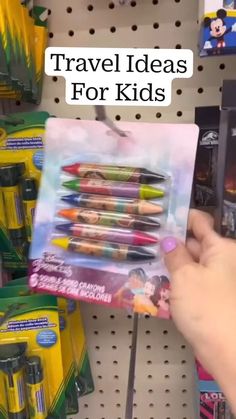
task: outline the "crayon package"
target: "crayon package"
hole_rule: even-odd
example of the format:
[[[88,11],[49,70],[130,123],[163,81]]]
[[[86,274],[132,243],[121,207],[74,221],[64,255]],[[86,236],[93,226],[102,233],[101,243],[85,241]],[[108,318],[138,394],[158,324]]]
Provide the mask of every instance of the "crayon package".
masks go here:
[[[228,80],[223,82],[222,105],[220,123],[219,146],[218,166],[217,187],[217,210],[216,223],[217,231],[223,236],[235,239],[236,237],[236,140],[236,109],[235,111],[236,104],[234,92],[236,87],[236,82]]]
[[[32,232],[34,215],[38,190],[42,167],[44,142],[43,138],[45,127],[45,122],[49,115],[47,112],[33,112],[31,113],[23,113],[13,114],[0,121],[0,240],[0,248],[3,255],[3,259],[4,267],[9,269],[26,268],[26,257],[28,252],[28,248],[32,238]]]
[[[216,205],[216,173],[218,153],[218,143],[219,129],[220,109],[216,106],[210,107],[199,107],[195,108],[195,122],[200,128],[195,168],[193,187],[193,203],[196,208],[214,206]]]
[[[78,398],[94,391],[94,387],[89,358],[86,345],[86,341],[82,319],[78,302],[71,300],[67,300],[63,298],[58,298],[57,303],[58,303],[60,330],[60,335],[62,355],[63,371],[65,391],[66,413],[67,415],[76,414],[78,411]],[[11,295],[17,296],[32,293],[27,286],[27,278],[23,277],[9,282],[6,286],[6,289],[10,287],[14,291],[11,291]]]
[[[65,393],[63,377],[63,366],[62,362],[57,301],[55,297],[44,295],[31,295],[20,287],[5,288],[0,290],[1,307],[0,312],[0,419],[17,418],[26,419],[47,418],[64,419],[66,415],[65,410]]]
[[[3,99],[13,99],[22,100],[33,103],[39,103],[41,98],[42,86],[42,77],[43,71],[42,54],[46,47],[47,27],[47,9],[38,6],[33,8],[32,1],[28,2],[27,1],[13,0],[9,2],[8,0],[2,0],[0,7],[0,50],[1,54],[0,73],[0,97]]]
[[[197,370],[198,382],[198,386],[200,397],[200,419],[234,419],[234,415],[232,413],[225,397],[218,385],[214,380],[212,376],[203,368],[199,362],[196,362]]]
[[[236,50],[236,0],[199,0],[199,21],[200,25],[199,48],[199,53],[201,57],[230,54],[235,54]]]
[[[38,201],[34,234],[30,255],[29,285],[34,291],[51,293],[60,296],[115,307],[124,307],[129,310],[169,319],[169,280],[160,249],[159,243],[162,238],[174,235],[184,241],[190,199],[194,164],[198,133],[198,128],[194,125],[167,125],[132,123],[123,123],[119,125],[124,135],[111,131],[101,122],[96,122],[56,119],[48,119],[46,131],[46,150],[43,176]]]

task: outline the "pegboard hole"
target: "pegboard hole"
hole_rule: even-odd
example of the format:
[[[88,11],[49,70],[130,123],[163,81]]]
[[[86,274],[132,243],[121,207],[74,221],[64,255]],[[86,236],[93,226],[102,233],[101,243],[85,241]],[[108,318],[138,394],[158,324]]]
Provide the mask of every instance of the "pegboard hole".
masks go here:
[[[111,34],[112,33],[115,33],[116,31],[116,27],[114,26],[113,25],[110,29]]]
[[[168,365],[169,363],[168,359],[167,361],[166,359],[164,362],[165,365]]]
[[[153,5],[157,5],[158,4],[158,0],[153,0],[152,3]]]
[[[95,34],[95,29],[94,28],[90,28],[89,31],[90,34],[93,35]]]
[[[164,345],[163,348],[165,350],[166,350],[170,347],[168,345]]]
[[[101,361],[96,361],[97,366],[98,365],[101,365]]]
[[[137,404],[135,403],[133,403],[133,407],[136,408],[137,406]]]
[[[95,346],[96,351],[97,350],[100,350],[100,346]]]
[[[55,76],[53,77],[52,78],[53,82],[57,82],[58,78]]]
[[[87,7],[88,11],[93,11],[93,7],[94,9],[93,5],[89,4],[91,5],[87,5],[89,6]]]
[[[117,408],[120,408],[121,406],[120,402],[119,404],[118,402],[116,405]]]
[[[119,379],[119,376],[118,375],[114,375],[114,379],[117,380]]]
[[[187,403],[183,403],[182,406],[182,407],[186,408],[187,407]]]
[[[177,27],[180,27],[181,25],[181,21],[177,20],[175,23],[176,28]]]
[[[99,333],[96,329],[94,332],[95,335],[98,335]]]
[[[136,1],[131,1],[130,5],[132,6],[130,7],[135,7],[136,5]]]
[[[48,9],[48,16],[51,15],[51,9]]]
[[[88,404],[85,403],[84,406],[84,408],[88,408]]]
[[[149,374],[147,377],[148,379],[152,379],[153,377],[153,376]]]
[[[112,335],[115,335],[116,333],[113,329],[111,332]]]
[[[181,89],[177,89],[176,93],[177,95],[181,95],[182,94],[182,90]]]
[[[104,404],[102,403],[101,402],[100,407],[104,408]]]
[[[222,85],[219,89],[219,92],[222,92]]]
[[[153,392],[153,389],[149,389],[148,392],[150,394],[154,393]]]
[[[182,47],[182,45],[180,44],[176,44],[175,48],[177,49],[181,49]]]
[[[182,111],[178,111],[177,114],[178,117],[181,117],[182,115]]]
[[[133,331],[131,330],[129,330],[128,333],[130,335],[132,335]]]
[[[20,100],[16,100],[15,104],[17,105],[15,106],[20,106],[21,105],[21,101]]]
[[[145,333],[145,334],[150,335],[151,333],[151,331],[150,330],[146,330]]]
[[[69,36],[72,37],[74,36],[74,31],[73,30],[69,30],[68,33]]]
[[[154,406],[153,402],[152,404],[151,402],[149,405],[150,408],[153,408]]]
[[[137,31],[138,27],[137,25],[132,25],[131,27],[132,31]]]
[[[225,68],[225,64],[221,63],[219,66],[220,71],[221,70],[224,70]]]
[[[53,38],[54,36],[53,32],[49,32],[49,38]]]
[[[203,88],[198,88],[198,93],[201,94],[205,91],[204,90]]]
[[[157,114],[156,112],[156,118],[159,119],[163,116],[162,115],[159,111]]]
[[[114,3],[112,2],[109,3],[109,8],[112,9],[116,8],[115,7]]]
[[[153,22],[153,27],[154,29],[158,29],[159,27],[159,23],[155,22],[154,24]]]
[[[182,377],[182,379],[186,379],[186,374],[183,374]]]
[[[145,317],[145,319],[149,319],[150,317],[150,315],[146,314]]]
[[[94,315],[91,317],[96,320],[98,318],[96,317],[98,316]]]
[[[154,45],[154,49],[160,49],[160,46],[156,45],[155,47]]]
[[[170,393],[170,389],[165,389],[165,393],[167,394]]]
[[[170,403],[166,403],[165,406],[166,407],[170,407]]]
[[[203,71],[203,68],[205,68],[201,65],[200,64],[197,68],[197,69],[199,72]]]
[[[121,116],[120,115],[116,115],[115,118],[118,122],[121,118]],[[131,317],[133,316],[129,317],[127,318],[133,318]]]
[[[148,360],[147,363],[148,365],[152,365],[152,361],[150,360]]]
[[[101,388],[99,391],[100,394],[103,394],[104,392]]]
[[[163,334],[166,335],[168,334],[168,330],[163,330]]]
[[[184,394],[187,393],[187,389],[182,389],[182,393]]]
[[[182,364],[186,364],[187,361],[186,360],[182,360],[181,363]]]
[[[115,393],[119,394],[121,392],[119,391],[121,390],[117,389],[116,388]]]
[[[181,0],[175,0],[176,3],[180,3]]]
[[[186,349],[186,345],[181,345],[181,349]]]
[[[116,344],[115,346],[114,344],[112,347],[113,350],[116,350],[117,348]]]
[[[115,315],[110,315],[110,319],[115,319]]]
[[[57,105],[60,101],[60,99],[56,97],[55,99],[54,97],[54,101]]]
[[[151,345],[147,345],[146,348],[147,350],[151,350]]]
[[[169,379],[170,377],[167,373],[164,377],[165,379]]]
[[[97,376],[98,379],[102,379],[102,376],[100,375]]]
[[[67,7],[67,10],[66,8],[67,13],[70,13],[68,14],[72,13],[72,8],[71,7]]]
[[[135,117],[138,121],[139,120],[141,119],[141,114],[136,114]]]
[[[118,365],[118,361],[116,360],[114,360],[113,363],[113,365]]]

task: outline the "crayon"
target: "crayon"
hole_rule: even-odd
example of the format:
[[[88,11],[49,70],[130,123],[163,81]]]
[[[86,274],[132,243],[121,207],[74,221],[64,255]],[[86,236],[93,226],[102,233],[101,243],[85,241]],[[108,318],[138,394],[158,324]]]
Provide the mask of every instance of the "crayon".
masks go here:
[[[118,261],[141,261],[150,260],[155,258],[155,254],[149,251],[142,247],[128,246],[128,245],[112,243],[108,242],[103,242],[91,240],[84,240],[79,238],[67,237],[60,237],[52,240],[52,244],[60,247],[64,249],[85,255],[90,256],[100,257],[117,260]]]
[[[113,196],[118,196],[131,198],[144,199],[151,199],[160,198],[164,196],[164,191],[160,189],[157,189],[148,185],[143,185],[132,183],[126,182],[128,183],[122,182],[107,181],[96,179],[76,179],[64,182],[63,186],[72,190],[79,192],[92,193]]]
[[[65,209],[59,210],[58,215],[59,216],[69,219],[70,221],[88,224],[104,226],[109,227],[114,227],[127,228],[145,231],[155,228],[159,228],[160,224],[158,221],[142,216],[109,212],[83,208],[67,208]]]
[[[26,346],[28,346],[24,343],[17,343],[12,344],[6,344],[0,345],[0,368],[3,373],[4,383],[5,388],[6,392],[7,401],[8,419],[27,419],[28,417],[26,405],[26,399],[24,377],[25,356]]]
[[[158,214],[163,212],[163,207],[146,200],[142,200],[126,198],[120,198],[107,196],[88,194],[72,194],[70,195],[62,196],[61,199],[71,205],[80,207],[111,211],[125,213],[129,214],[148,215],[153,215]]]
[[[150,171],[144,168],[137,168],[121,166],[102,165],[96,164],[89,164],[77,163],[68,166],[64,166],[62,169],[66,172],[78,177],[83,178],[97,179],[106,180],[126,182],[139,183],[145,184],[161,182],[167,179],[165,176]]]
[[[157,243],[158,242],[157,238],[148,234],[133,230],[115,229],[104,227],[88,225],[68,223],[69,224],[61,224],[56,226],[56,230],[57,229],[65,233],[70,236],[103,241],[126,244],[137,246],[144,246]]]
[[[27,359],[26,366],[26,385],[29,404],[30,419],[45,419],[47,416],[46,403],[45,398],[44,379],[42,365],[39,356],[32,356]]]
[[[23,217],[23,210],[22,203],[20,195],[19,180],[19,166],[13,165],[9,165],[0,167],[0,183],[3,200],[3,204],[5,209],[6,221],[6,226],[9,232],[12,241],[15,246],[20,246],[24,243],[25,237],[25,233]]]
[[[35,212],[37,195],[36,183],[34,179],[30,178],[24,178],[21,185],[22,191],[22,198],[24,211],[24,215],[27,238],[30,243],[32,239],[32,233],[34,216]]]

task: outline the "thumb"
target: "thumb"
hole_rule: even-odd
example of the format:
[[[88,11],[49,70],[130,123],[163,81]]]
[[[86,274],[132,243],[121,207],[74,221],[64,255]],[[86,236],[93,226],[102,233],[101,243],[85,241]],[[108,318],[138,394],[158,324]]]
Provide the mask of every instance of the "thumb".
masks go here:
[[[166,237],[160,243],[162,251],[164,252],[164,258],[166,266],[171,276],[177,271],[185,265],[187,265],[195,263],[191,255],[185,246],[175,238],[173,237]]]

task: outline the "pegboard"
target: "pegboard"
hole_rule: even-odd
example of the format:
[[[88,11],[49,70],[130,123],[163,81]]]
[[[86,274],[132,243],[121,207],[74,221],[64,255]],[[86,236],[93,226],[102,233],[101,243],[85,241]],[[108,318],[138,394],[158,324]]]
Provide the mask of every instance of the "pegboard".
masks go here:
[[[174,80],[172,87],[172,104],[168,108],[158,107],[110,107],[106,109],[109,117],[117,121],[121,120],[153,122],[192,122],[194,118],[194,106],[220,105],[222,79],[235,78],[235,57],[215,57],[200,59],[197,55],[198,27],[198,0],[133,0],[129,6],[115,6],[113,2],[108,0],[38,0],[39,4],[47,6],[50,10],[49,23],[49,46],[72,47],[131,47],[154,48],[190,48],[195,52],[194,74],[191,79]],[[193,358],[190,350],[171,322],[148,318],[141,318],[139,324],[139,333],[134,405],[134,419],[196,419],[196,397],[193,372]],[[95,393],[81,399],[79,419],[123,419],[125,407],[128,367],[132,329],[132,317],[123,311],[110,310],[98,306],[82,304],[82,308],[96,389]],[[65,82],[63,78],[45,77],[42,103],[40,109],[49,111],[53,116],[74,118],[95,119],[94,107],[68,106],[65,102]],[[17,102],[17,110],[32,109],[29,105],[24,105]]]

